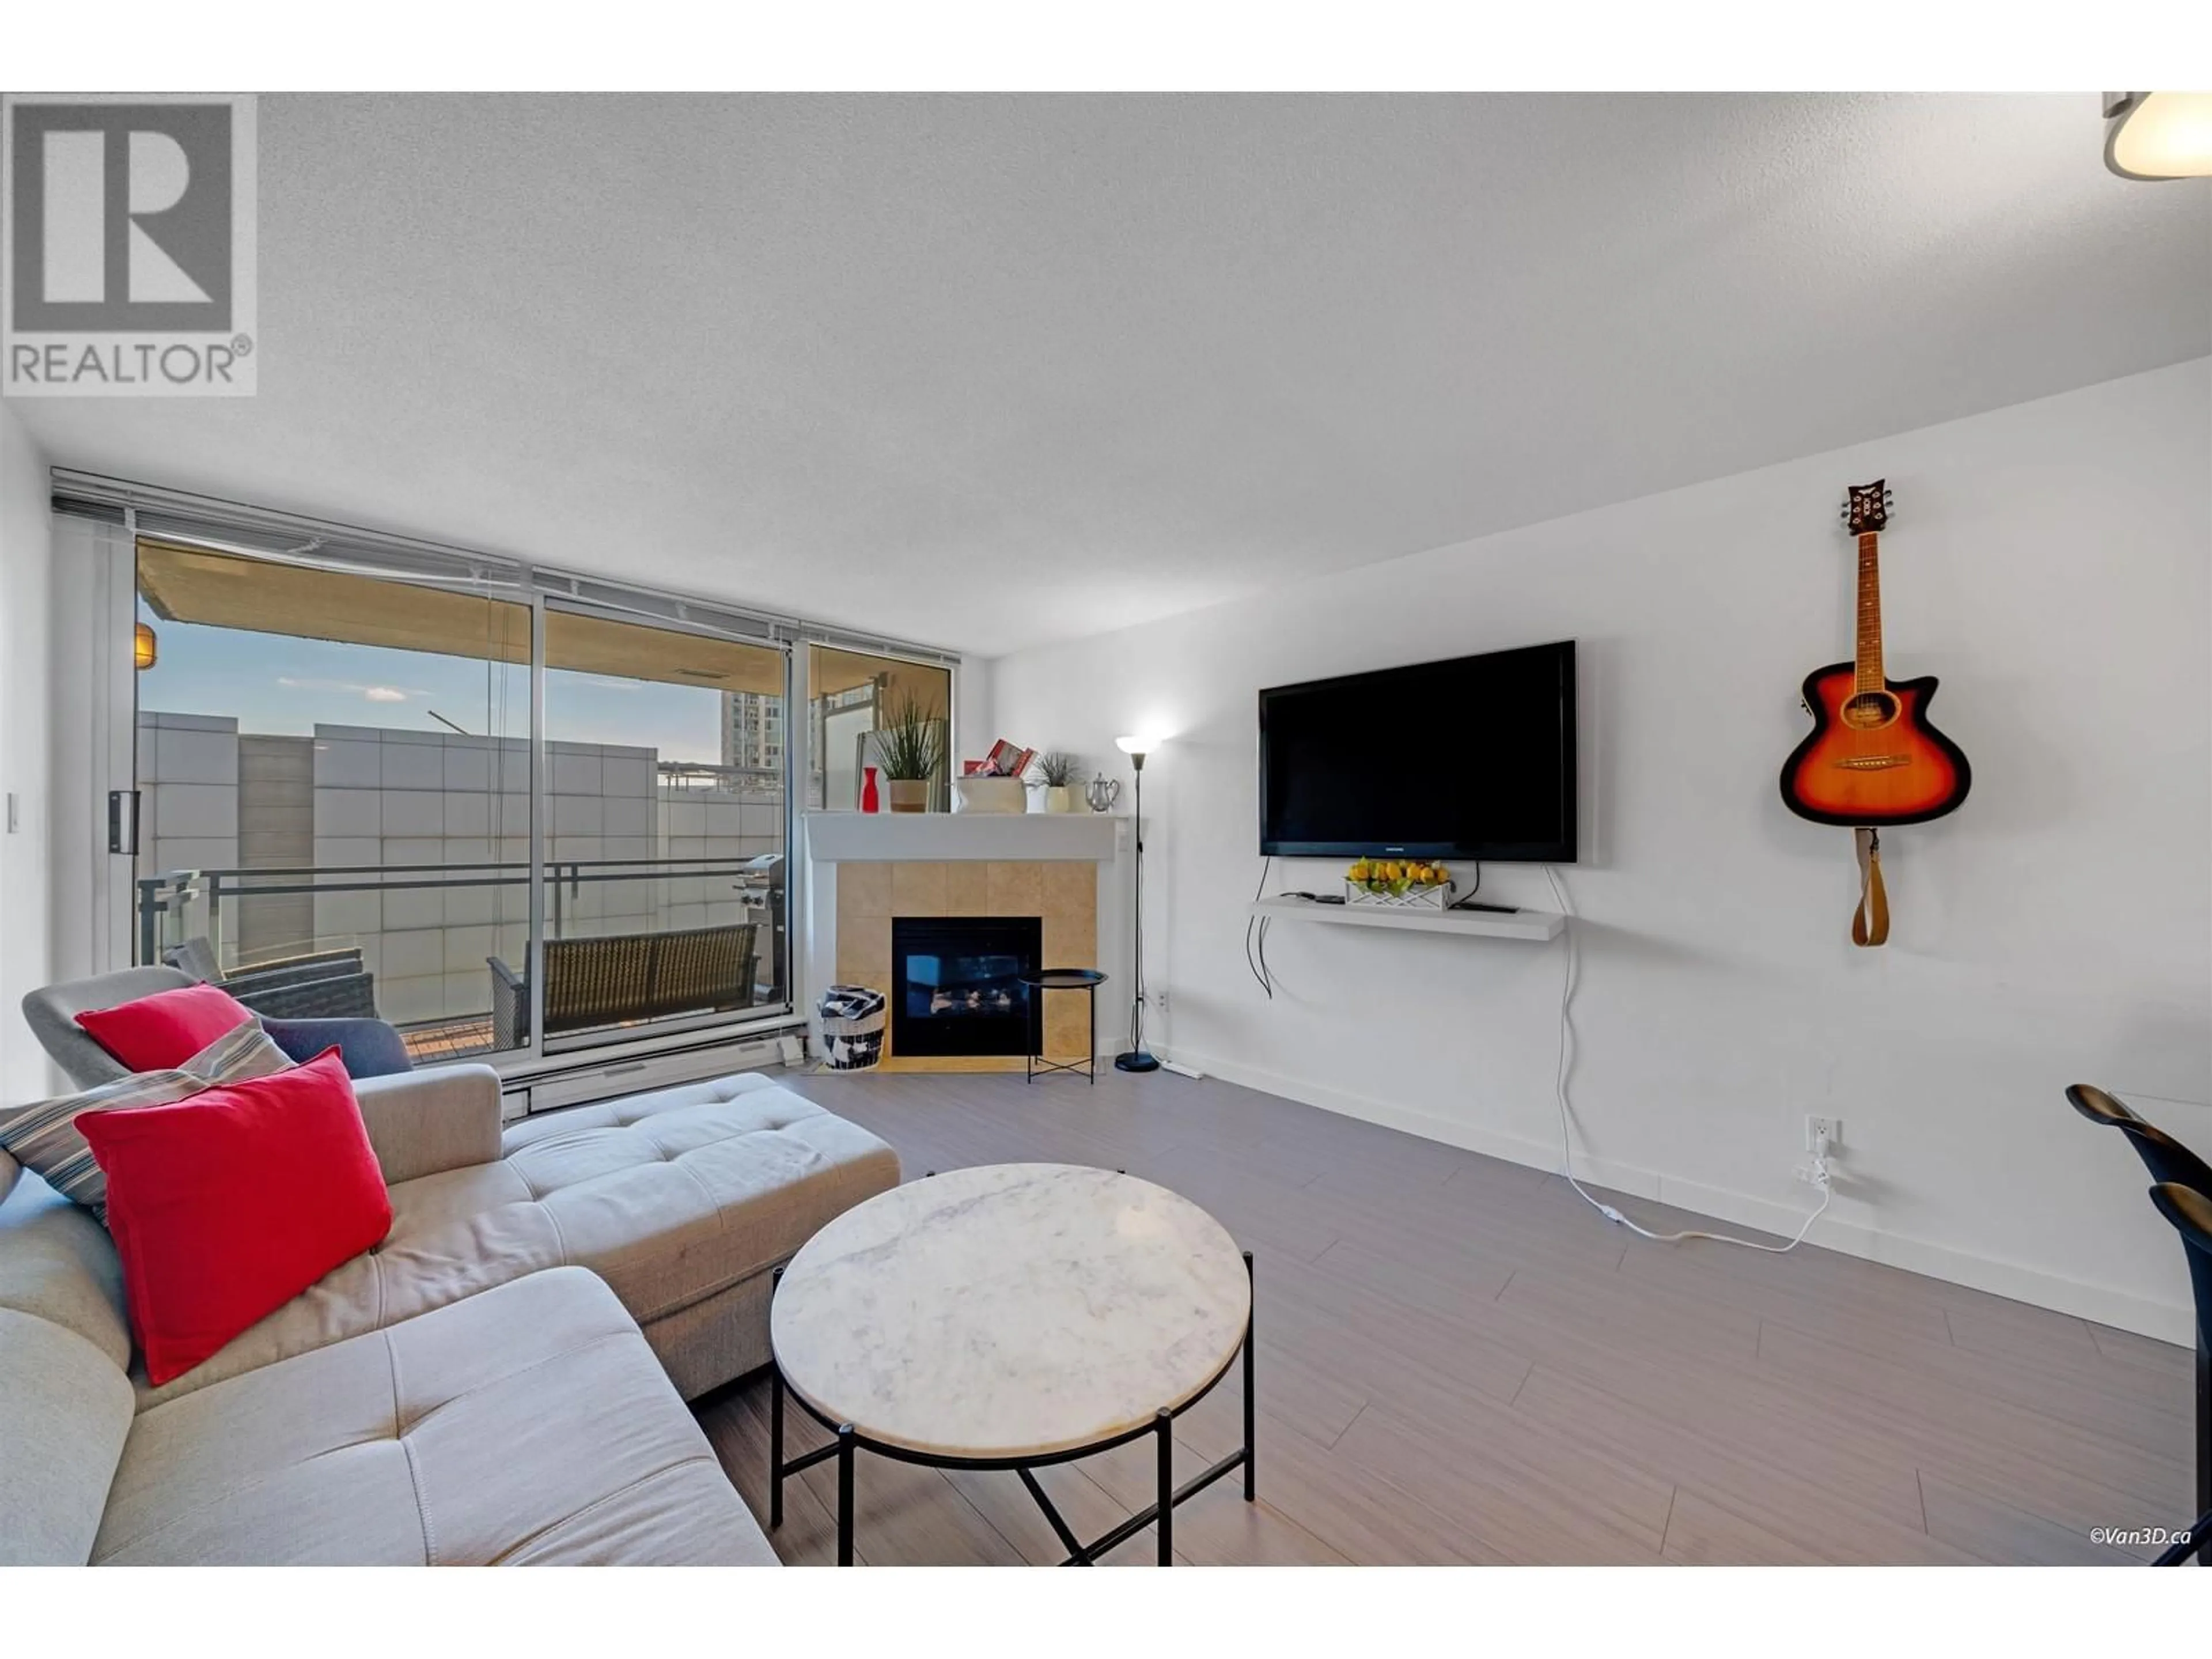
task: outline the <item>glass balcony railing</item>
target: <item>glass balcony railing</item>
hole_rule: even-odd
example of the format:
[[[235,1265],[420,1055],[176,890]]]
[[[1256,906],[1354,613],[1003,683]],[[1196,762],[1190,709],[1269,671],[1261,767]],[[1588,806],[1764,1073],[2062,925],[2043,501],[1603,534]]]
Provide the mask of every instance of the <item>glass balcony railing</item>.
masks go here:
[[[275,1018],[377,1017],[398,1026],[417,1061],[579,1047],[639,1034],[637,1028],[711,1023],[737,1011],[787,1002],[789,964],[784,858],[775,852],[754,857],[550,860],[544,866],[542,995],[532,984],[527,861],[176,870],[137,881],[137,952],[141,963],[169,963],[225,988],[248,1006]]]

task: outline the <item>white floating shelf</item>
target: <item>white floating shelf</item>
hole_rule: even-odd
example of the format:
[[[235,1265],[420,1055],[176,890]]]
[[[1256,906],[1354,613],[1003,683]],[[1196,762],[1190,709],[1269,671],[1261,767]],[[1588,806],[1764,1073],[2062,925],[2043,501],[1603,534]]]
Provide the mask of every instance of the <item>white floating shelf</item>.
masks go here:
[[[1458,911],[1323,903],[1292,897],[1273,897],[1257,901],[1249,905],[1251,915],[1271,918],[1480,937],[1548,941],[1562,933],[1567,918],[1559,913],[1523,908],[1510,913],[1473,910]]]

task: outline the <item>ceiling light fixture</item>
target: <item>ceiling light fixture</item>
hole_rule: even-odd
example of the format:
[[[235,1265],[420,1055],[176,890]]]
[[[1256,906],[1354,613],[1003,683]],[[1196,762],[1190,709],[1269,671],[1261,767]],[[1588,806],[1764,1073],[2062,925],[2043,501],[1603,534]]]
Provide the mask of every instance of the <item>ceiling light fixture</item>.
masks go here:
[[[2105,156],[2109,170],[2124,179],[2153,181],[2212,175],[2212,92],[2106,92],[2103,106],[2107,125]]]

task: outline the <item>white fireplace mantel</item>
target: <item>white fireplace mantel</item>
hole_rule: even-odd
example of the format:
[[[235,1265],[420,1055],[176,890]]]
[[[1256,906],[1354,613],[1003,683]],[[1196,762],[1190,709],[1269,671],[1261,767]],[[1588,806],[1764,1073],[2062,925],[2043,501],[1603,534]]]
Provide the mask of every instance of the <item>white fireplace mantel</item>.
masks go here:
[[[1126,816],[1089,813],[862,813],[855,811],[818,811],[802,815],[805,854],[810,863],[980,860],[1085,860],[1111,864],[1127,841]]]
[[[834,977],[838,957],[837,917],[841,866],[860,864],[940,864],[958,861],[1090,863],[1095,867],[1097,902],[1096,958],[1093,964],[1109,975],[1115,997],[1130,983],[1127,969],[1133,849],[1130,817],[1120,814],[862,813],[849,811],[812,811],[801,814],[799,836],[804,876],[794,920],[805,939],[804,1006],[811,1014]],[[1102,1042],[1117,1027],[1111,996],[1098,1009]]]

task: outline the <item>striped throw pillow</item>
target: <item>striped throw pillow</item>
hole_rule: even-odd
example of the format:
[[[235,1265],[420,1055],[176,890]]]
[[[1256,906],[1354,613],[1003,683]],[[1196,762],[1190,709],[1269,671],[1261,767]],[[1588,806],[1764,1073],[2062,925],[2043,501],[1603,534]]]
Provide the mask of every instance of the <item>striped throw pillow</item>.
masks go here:
[[[0,1148],[106,1224],[106,1182],[76,1121],[86,1113],[175,1103],[216,1085],[265,1076],[288,1068],[292,1063],[256,1023],[249,1019],[176,1067],[134,1074],[86,1092],[33,1105],[0,1117]]]

